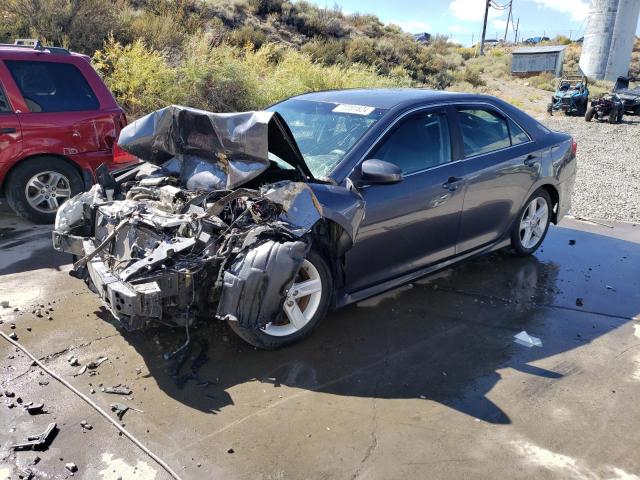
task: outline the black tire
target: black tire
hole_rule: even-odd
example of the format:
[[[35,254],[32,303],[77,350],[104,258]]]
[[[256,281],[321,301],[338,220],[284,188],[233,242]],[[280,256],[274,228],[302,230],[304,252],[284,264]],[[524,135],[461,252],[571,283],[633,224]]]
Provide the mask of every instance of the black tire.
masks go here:
[[[553,104],[551,103],[550,102],[547,106],[547,112],[551,115],[553,115]]]
[[[594,115],[595,109],[594,107],[590,107],[586,110],[585,117],[585,121],[590,122],[592,119]]]
[[[633,114],[636,115],[640,116],[640,105],[638,106],[636,106],[633,111]]]
[[[55,211],[47,213],[32,207],[28,201],[25,190],[27,183],[31,178],[40,173],[49,171],[61,174],[68,180],[72,197],[84,190],[84,185],[81,176],[75,168],[59,158],[48,156],[42,156],[22,161],[16,166],[7,179],[5,188],[7,203],[17,214],[37,224],[50,224],[54,222],[56,213]]]
[[[619,124],[623,122],[624,111],[622,110],[621,110],[618,115],[617,118],[617,123],[619,123]]]
[[[261,330],[247,329],[239,326],[238,322],[232,321],[227,322],[230,328],[242,339],[249,344],[255,347],[266,350],[273,350],[278,349],[299,341],[306,337],[319,325],[321,321],[326,315],[330,305],[332,296],[333,286],[332,276],[324,258],[312,249],[307,255],[306,259],[313,264],[318,271],[322,285],[322,292],[319,307],[309,322],[301,329],[294,333],[284,336],[276,336],[270,335]]]
[[[618,113],[618,109],[614,107],[612,107],[608,119],[608,123],[613,124],[617,123]]]
[[[546,236],[552,215],[553,209],[552,211],[553,205],[551,199],[546,189],[540,188],[533,193],[526,201],[514,223],[511,230],[511,247],[516,254],[520,256],[526,256],[535,252],[543,242]],[[547,220],[542,235],[534,245],[529,248],[527,248],[522,244],[520,226],[525,211],[531,202],[537,198],[541,198],[546,202],[548,211]]]

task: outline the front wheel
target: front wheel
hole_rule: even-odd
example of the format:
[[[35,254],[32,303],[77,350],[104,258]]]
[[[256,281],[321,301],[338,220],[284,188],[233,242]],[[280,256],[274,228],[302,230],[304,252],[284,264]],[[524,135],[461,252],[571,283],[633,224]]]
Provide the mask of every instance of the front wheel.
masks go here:
[[[594,107],[590,107],[586,110],[585,117],[585,121],[589,122],[591,121],[593,117],[595,112],[595,108]]]
[[[269,350],[280,348],[298,341],[309,335],[327,313],[331,299],[333,285],[330,271],[323,257],[311,249],[304,261],[297,276],[286,297],[281,318],[276,322],[270,323],[258,329],[249,329],[241,327],[236,321],[227,321],[230,328],[241,338],[248,343],[258,348]]]
[[[549,195],[545,189],[538,189],[529,198],[526,203],[517,220],[512,228],[511,237],[511,245],[516,254],[523,256],[529,255],[536,251],[541,244],[545,237],[550,223],[552,203]]]

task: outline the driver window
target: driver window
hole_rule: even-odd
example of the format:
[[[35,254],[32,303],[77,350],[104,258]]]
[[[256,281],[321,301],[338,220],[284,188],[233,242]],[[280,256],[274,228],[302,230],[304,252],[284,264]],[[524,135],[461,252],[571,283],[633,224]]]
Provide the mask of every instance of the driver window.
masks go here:
[[[414,115],[401,122],[391,132],[372,152],[368,157],[383,160],[394,164],[401,168],[403,174],[408,174],[446,163],[451,161],[451,148],[450,137],[446,112],[428,112]]]

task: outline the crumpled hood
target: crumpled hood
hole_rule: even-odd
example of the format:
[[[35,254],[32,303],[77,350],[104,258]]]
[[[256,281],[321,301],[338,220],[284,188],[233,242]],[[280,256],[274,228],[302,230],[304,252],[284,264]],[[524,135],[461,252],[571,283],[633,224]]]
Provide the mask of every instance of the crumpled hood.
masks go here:
[[[216,179],[226,182],[225,188],[235,188],[258,176],[269,167],[269,152],[295,167],[308,180],[313,180],[313,176],[306,163],[284,119],[276,112],[259,111],[232,113],[214,113],[187,107],[172,105],[151,113],[131,123],[121,131],[118,142],[120,148],[150,163],[160,165],[174,158],[188,158],[203,161],[213,166]]]

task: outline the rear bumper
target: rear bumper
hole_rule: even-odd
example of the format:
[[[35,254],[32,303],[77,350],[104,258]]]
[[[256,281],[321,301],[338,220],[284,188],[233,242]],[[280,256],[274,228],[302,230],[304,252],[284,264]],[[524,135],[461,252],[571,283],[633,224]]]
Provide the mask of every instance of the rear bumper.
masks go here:
[[[557,185],[559,194],[559,201],[558,208],[556,216],[556,221],[559,222],[568,214],[571,208],[571,200],[575,182],[576,174],[574,174],[562,182]]]

